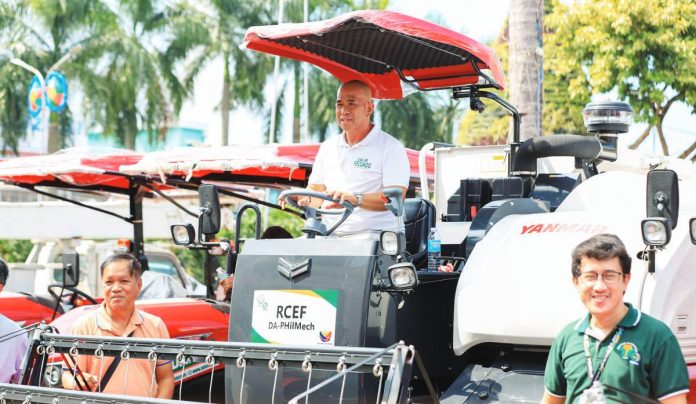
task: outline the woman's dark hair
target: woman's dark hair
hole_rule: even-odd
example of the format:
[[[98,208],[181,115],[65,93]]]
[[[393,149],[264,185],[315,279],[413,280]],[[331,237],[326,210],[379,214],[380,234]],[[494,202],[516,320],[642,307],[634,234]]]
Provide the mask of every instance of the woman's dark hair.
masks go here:
[[[126,261],[129,263],[130,275],[135,278],[139,279],[142,274],[142,269],[140,261],[132,254],[123,252],[124,253],[116,253],[106,258],[104,262],[100,265],[100,273],[102,277],[104,271],[107,266],[119,261]]]
[[[0,285],[5,285],[7,281],[7,279],[9,275],[9,270],[7,265],[5,261],[1,259],[0,260]]]
[[[263,232],[260,238],[263,239],[280,239],[293,238],[291,234],[286,230],[280,226],[270,226]]]
[[[631,266],[631,258],[628,254],[625,246],[621,240],[615,235],[611,234],[598,234],[582,242],[575,247],[572,253],[572,273],[574,277],[580,276],[580,264],[583,258],[588,258],[598,260],[609,260],[615,257],[619,258],[620,264],[624,275],[630,274]]]

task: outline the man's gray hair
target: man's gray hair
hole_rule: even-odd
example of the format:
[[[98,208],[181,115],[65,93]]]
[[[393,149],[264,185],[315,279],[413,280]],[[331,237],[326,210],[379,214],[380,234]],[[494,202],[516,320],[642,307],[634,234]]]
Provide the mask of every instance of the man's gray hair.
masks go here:
[[[107,259],[100,265],[100,274],[102,277],[104,271],[107,266],[119,261],[125,261],[129,263],[130,275],[135,278],[140,279],[142,274],[142,267],[140,262],[133,254],[127,253],[116,253],[106,258]]]

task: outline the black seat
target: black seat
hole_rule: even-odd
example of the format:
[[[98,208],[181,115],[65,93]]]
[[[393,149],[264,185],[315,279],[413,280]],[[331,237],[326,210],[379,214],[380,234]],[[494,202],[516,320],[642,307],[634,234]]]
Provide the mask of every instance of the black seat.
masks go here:
[[[407,198],[404,203],[404,218],[406,242],[406,249],[412,256],[412,261],[416,268],[424,268],[427,261],[427,242],[430,229],[435,226],[435,206],[430,202],[420,198]]]

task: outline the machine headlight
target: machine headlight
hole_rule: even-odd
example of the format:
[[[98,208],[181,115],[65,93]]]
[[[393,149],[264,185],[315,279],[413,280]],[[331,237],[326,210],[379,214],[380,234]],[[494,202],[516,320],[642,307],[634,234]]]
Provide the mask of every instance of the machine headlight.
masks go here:
[[[62,365],[48,365],[44,373],[44,379],[47,386],[52,387],[60,387],[59,384],[61,382],[62,370]]]
[[[171,232],[174,244],[179,245],[187,246],[193,243],[195,239],[195,231],[192,224],[177,224],[171,226]]]
[[[632,121],[633,113],[630,105],[622,102],[595,102],[587,104],[583,110],[583,120],[588,132],[597,134],[608,133],[626,133]]]
[[[671,225],[669,219],[657,217],[642,219],[641,226],[643,239],[645,244],[653,246],[663,246],[668,244],[671,238]]]
[[[694,244],[696,244],[696,218],[691,218],[689,223],[690,233],[691,242]]]
[[[380,246],[382,253],[386,255],[395,256],[401,254],[405,247],[406,242],[404,233],[399,232],[387,231],[383,231],[380,235]]]
[[[383,253],[387,255],[395,255],[399,252],[398,234],[394,232],[390,231],[383,231],[380,236],[380,245]]]
[[[394,288],[402,290],[411,289],[417,285],[418,279],[415,266],[411,263],[397,263],[388,268],[388,272],[391,283]]]

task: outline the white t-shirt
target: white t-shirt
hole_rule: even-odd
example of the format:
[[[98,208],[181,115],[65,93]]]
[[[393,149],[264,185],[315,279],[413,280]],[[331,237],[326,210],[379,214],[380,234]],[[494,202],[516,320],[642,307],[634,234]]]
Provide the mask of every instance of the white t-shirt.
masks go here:
[[[352,146],[346,143],[344,134],[330,138],[323,142],[316,157],[312,172],[307,183],[324,185],[328,191],[363,192],[380,192],[386,187],[395,186],[408,187],[410,176],[410,167],[404,146],[396,139],[375,126],[362,141]],[[373,211],[357,208],[353,212],[334,234],[339,235],[347,235],[371,231],[380,232],[384,230],[403,231],[403,220],[399,229],[397,219],[390,211]],[[323,215],[322,222],[329,228],[335,224],[340,215]]]
[[[0,383],[18,383],[21,370],[22,362],[28,351],[29,340],[27,334],[20,334],[15,337],[0,343]],[[16,323],[0,314],[0,339],[4,339],[8,334],[19,330],[20,328]]]

